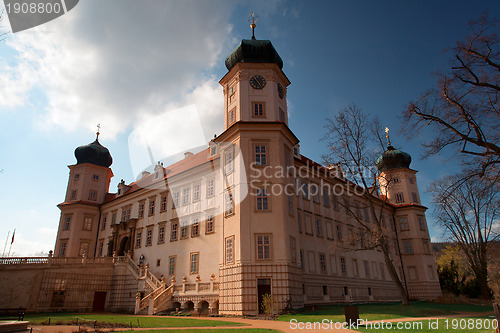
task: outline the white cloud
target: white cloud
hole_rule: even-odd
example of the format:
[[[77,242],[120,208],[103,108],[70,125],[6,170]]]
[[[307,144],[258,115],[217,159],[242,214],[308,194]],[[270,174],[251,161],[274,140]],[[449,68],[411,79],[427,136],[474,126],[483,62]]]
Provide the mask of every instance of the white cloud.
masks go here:
[[[227,2],[221,2],[173,1],[82,1],[69,13],[53,21],[33,29],[11,35],[6,44],[18,53],[14,62],[0,61],[0,70],[5,74],[0,77],[0,105],[9,108],[29,103],[29,95],[35,87],[47,97],[46,109],[40,112],[36,124],[45,129],[60,128],[70,131],[82,127],[94,131],[96,123],[101,123],[103,137],[113,137],[138,120],[141,113],[157,114],[163,111],[166,105],[181,104],[188,93],[194,98],[222,99],[220,95],[207,97],[206,93],[213,89],[213,82],[205,80],[201,73],[211,68],[219,61],[223,42],[227,41],[232,27],[227,24],[230,8]]]

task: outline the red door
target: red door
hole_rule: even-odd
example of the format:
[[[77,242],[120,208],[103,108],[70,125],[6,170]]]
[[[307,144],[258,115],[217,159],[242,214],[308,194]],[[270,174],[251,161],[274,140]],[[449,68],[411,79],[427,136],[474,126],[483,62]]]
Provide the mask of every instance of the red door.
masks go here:
[[[104,292],[97,292],[97,290],[94,294],[94,297],[92,311],[95,312],[104,312],[105,308],[106,294],[108,293]]]

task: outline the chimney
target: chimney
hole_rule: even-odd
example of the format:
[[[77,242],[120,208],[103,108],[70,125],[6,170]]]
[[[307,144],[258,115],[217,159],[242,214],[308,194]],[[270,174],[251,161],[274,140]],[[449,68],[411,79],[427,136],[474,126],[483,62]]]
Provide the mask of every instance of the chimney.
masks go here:
[[[185,158],[188,158],[194,155],[193,153],[188,151],[189,152],[185,152],[184,154]]]
[[[142,174],[141,179],[146,177],[151,174],[151,173],[147,171],[143,171]]]

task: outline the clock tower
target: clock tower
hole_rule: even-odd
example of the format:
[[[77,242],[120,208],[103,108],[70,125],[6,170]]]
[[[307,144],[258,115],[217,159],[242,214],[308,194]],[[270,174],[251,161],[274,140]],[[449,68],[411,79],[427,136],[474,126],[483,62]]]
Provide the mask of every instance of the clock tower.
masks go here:
[[[227,58],[225,62],[228,72],[220,81],[224,92],[224,109],[225,113],[224,120],[225,130],[238,121],[252,122],[281,122],[288,125],[288,120],[286,96],[286,90],[290,82],[282,70],[284,63],[269,40],[257,40],[253,37],[249,40],[243,40]]]

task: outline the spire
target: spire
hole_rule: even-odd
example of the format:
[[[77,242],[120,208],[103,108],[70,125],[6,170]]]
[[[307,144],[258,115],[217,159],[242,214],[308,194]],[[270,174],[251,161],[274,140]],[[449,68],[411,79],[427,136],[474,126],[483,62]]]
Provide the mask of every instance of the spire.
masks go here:
[[[247,21],[251,22],[250,26],[252,30],[252,35],[251,39],[254,40],[256,39],[254,34],[255,26],[256,28],[257,17],[254,12],[253,12],[248,15],[252,18]]]
[[[96,139],[97,142],[98,140],[98,138],[100,134],[100,122],[97,126]]]
[[[386,126],[385,131],[388,144],[388,147],[392,146],[391,145],[389,133],[389,128],[387,127]]]

